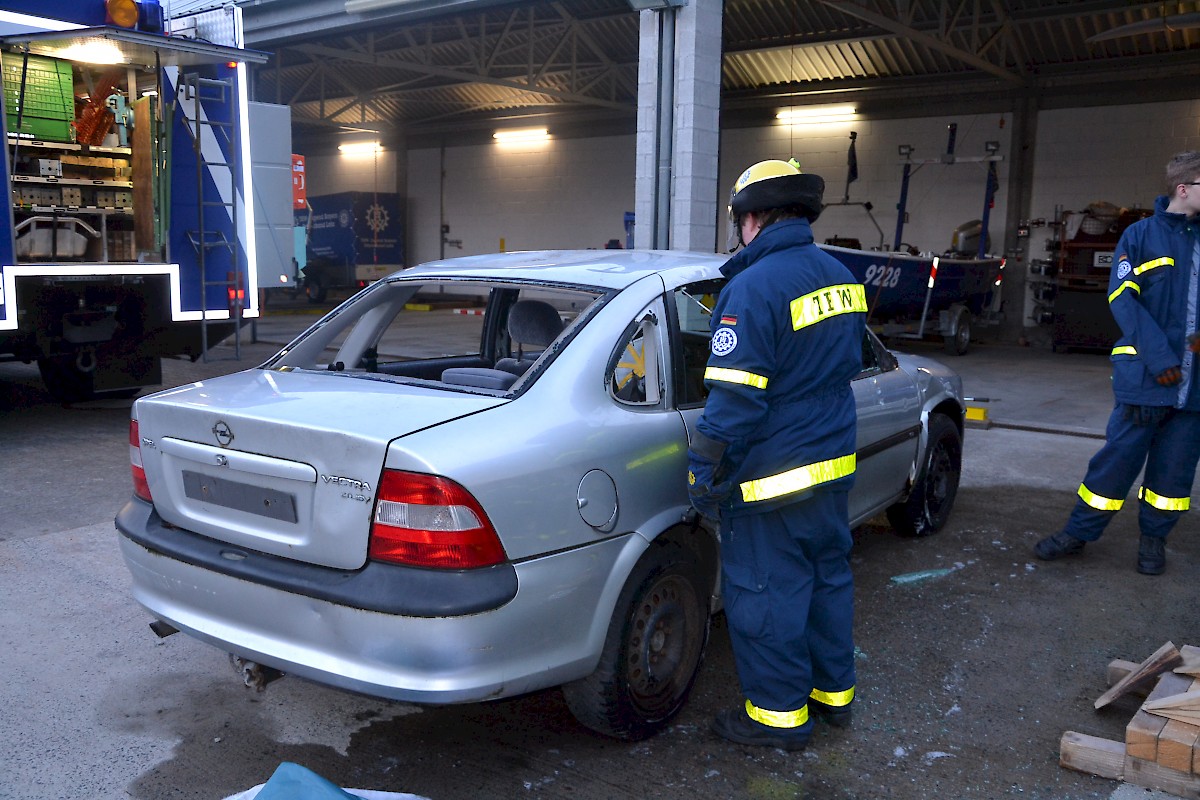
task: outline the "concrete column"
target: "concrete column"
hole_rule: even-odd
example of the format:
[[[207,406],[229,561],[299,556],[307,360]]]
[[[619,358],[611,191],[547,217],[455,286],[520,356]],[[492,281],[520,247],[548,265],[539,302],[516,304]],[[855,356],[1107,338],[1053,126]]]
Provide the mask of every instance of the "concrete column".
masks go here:
[[[716,250],[722,3],[693,1],[679,8],[641,12],[635,203],[636,222],[634,246],[712,252]],[[663,75],[673,77],[672,85],[663,86]],[[660,197],[665,186],[669,198]],[[664,65],[664,54],[672,61]]]

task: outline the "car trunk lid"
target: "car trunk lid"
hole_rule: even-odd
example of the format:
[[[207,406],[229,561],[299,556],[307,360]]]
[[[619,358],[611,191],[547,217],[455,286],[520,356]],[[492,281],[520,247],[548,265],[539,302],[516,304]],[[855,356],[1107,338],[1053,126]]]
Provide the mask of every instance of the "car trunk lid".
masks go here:
[[[252,370],[159,393],[139,400],[136,407],[143,464],[158,513],[166,522],[232,545],[229,558],[238,559],[236,546],[330,567],[356,569],[365,563],[373,508],[388,443],[398,437],[502,404],[502,399],[341,375]]]

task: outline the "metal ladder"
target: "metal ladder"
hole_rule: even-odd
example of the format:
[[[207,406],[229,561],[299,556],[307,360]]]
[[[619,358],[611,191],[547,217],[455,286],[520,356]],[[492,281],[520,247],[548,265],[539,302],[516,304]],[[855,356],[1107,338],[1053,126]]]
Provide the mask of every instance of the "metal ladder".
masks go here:
[[[194,101],[194,113],[191,121],[197,169],[197,229],[188,232],[188,237],[197,253],[201,291],[201,343],[203,360],[207,362],[219,360],[241,360],[241,330],[246,288],[246,271],[237,234],[238,218],[236,195],[236,178],[240,164],[239,140],[235,134],[236,110],[232,81],[206,78],[196,73],[188,73],[183,76],[186,97]],[[232,357],[216,358],[210,355],[209,329],[211,325],[227,326],[227,320],[209,320],[209,287],[222,287],[228,300],[230,319],[234,324]],[[213,168],[229,170],[229,200],[205,200],[205,177]],[[214,208],[228,209],[233,238],[229,238],[223,229],[211,230],[206,225],[207,210]],[[230,254],[230,268],[221,279],[208,275],[212,265],[208,256],[213,250],[227,250]],[[212,135],[229,155],[227,161],[210,161],[205,158],[203,144],[206,131]],[[200,107],[202,98],[211,106],[223,106],[229,110],[228,121],[214,120],[203,114]]]

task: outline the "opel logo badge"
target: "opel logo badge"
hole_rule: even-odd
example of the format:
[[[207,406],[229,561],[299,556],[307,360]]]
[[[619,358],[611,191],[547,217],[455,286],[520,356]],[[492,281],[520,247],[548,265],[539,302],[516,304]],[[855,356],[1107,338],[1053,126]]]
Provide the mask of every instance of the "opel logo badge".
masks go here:
[[[223,447],[227,447],[231,444],[235,437],[232,431],[226,422],[219,421],[213,426],[212,431],[219,445]]]

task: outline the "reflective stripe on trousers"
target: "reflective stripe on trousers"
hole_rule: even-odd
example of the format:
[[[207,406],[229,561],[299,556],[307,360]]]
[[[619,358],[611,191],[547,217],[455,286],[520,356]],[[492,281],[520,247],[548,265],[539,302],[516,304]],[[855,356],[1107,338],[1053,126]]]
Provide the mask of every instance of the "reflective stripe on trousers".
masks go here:
[[[747,715],[753,720],[767,726],[778,728],[795,728],[800,727],[807,723],[809,718],[807,704],[794,711],[774,711],[760,708],[754,705],[750,700],[746,700],[745,705]]]

